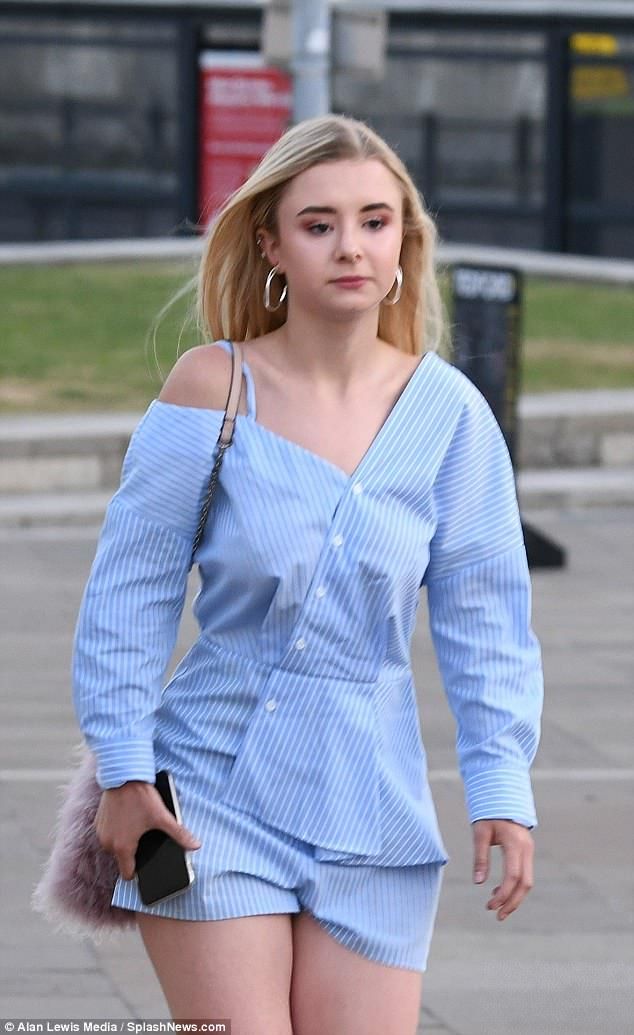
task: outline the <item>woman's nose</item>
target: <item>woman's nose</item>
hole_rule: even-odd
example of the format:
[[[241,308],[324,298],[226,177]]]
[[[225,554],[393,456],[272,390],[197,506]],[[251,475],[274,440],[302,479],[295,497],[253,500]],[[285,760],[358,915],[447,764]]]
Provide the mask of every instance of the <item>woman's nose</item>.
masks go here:
[[[349,259],[361,257],[361,247],[354,232],[349,231],[347,232],[341,232],[337,244],[337,257]]]

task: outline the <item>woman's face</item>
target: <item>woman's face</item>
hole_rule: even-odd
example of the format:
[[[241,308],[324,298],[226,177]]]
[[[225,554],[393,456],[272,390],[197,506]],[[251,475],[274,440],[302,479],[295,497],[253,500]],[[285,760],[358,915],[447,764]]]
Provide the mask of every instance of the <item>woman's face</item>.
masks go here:
[[[320,163],[299,174],[287,185],[278,207],[278,241],[262,229],[257,232],[271,265],[278,265],[288,284],[288,306],[336,318],[363,312],[377,306],[393,287],[402,243],[402,194],[397,179],[379,159],[339,160]],[[271,296],[276,300],[281,289],[280,281],[276,280]],[[340,279],[347,277],[361,278],[354,283]]]

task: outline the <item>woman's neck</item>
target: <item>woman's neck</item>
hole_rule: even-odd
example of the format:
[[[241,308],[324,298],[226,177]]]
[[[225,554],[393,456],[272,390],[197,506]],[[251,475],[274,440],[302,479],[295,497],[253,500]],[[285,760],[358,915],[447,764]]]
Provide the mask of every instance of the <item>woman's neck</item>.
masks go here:
[[[336,321],[295,319],[290,314],[285,324],[276,331],[274,344],[275,356],[292,377],[294,373],[322,384],[335,383],[343,388],[348,382],[356,380],[371,367],[380,361],[385,346],[377,336],[378,322],[376,313],[367,313],[361,319]]]

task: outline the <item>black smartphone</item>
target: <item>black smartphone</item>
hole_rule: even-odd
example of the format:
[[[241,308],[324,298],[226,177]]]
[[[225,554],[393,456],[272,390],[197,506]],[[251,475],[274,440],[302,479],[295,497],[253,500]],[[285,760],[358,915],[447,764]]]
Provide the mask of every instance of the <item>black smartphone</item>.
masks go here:
[[[165,832],[157,829],[150,829],[143,833],[139,840],[135,856],[136,862],[136,876],[140,895],[144,904],[150,905],[167,900],[180,894],[189,888],[195,879],[194,871],[187,851]],[[169,771],[162,770],[156,773],[155,785],[164,803],[181,824],[182,819],[173,778]]]

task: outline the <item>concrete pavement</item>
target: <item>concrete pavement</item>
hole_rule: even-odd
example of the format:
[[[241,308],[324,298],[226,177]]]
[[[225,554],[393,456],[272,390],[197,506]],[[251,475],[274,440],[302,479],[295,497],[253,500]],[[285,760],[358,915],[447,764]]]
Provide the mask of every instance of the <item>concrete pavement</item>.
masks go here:
[[[533,773],[539,823],[536,830],[535,887],[517,912],[500,924],[484,905],[501,872],[499,849],[493,849],[491,875],[483,888],[471,884],[472,845],[454,753],[454,725],[439,680],[426,626],[425,599],[422,595],[413,653],[422,727],[440,825],[452,860],[445,869],[442,897],[423,989],[420,1033],[435,1035],[622,1035],[631,1030],[632,978],[634,959],[633,800],[634,778],[633,736],[634,508],[609,509],[525,511],[524,518],[568,548],[567,570],[534,572],[534,624],[543,646],[547,688],[542,741]],[[2,595],[1,651],[4,663],[0,691],[4,720],[0,728],[0,811],[2,1016],[18,1018],[169,1018],[162,993],[136,933],[99,947],[55,934],[43,918],[29,910],[29,897],[46,855],[59,791],[78,733],[70,702],[69,667],[72,633],[82,588],[94,553],[95,528],[0,528]],[[182,656],[195,628],[187,611],[173,661]]]

